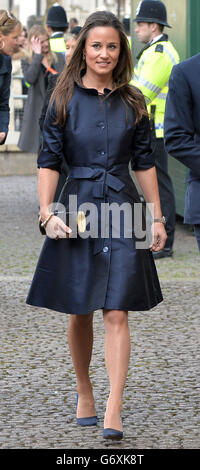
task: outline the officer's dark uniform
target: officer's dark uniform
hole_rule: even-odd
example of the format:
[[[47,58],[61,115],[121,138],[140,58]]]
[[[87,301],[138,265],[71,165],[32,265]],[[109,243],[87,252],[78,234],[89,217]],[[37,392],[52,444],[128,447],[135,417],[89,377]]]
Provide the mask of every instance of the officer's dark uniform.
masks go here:
[[[63,7],[59,5],[55,4],[49,9],[47,16],[46,24],[52,29],[52,32],[50,40],[50,47],[53,52],[56,52],[65,53],[66,49],[66,46],[64,38],[64,32],[67,30],[68,26],[67,16],[65,11]]]
[[[157,172],[158,181],[162,212],[166,219],[166,230],[168,237],[166,243],[165,248],[159,252],[154,254],[155,258],[171,256],[174,238],[175,226],[175,199],[173,187],[171,179],[168,173],[168,156],[164,146],[164,117],[167,93],[168,93],[168,82],[173,66],[179,62],[179,56],[176,50],[166,34],[161,33],[158,38],[147,45],[140,53],[138,57],[138,63],[135,69],[134,79],[131,83],[141,90],[145,97],[150,115],[152,131],[152,140],[155,157],[155,164]],[[138,22],[155,23],[165,26],[170,27],[167,22],[167,14],[165,6],[162,2],[158,1],[145,0],[138,6],[137,15],[134,21]]]

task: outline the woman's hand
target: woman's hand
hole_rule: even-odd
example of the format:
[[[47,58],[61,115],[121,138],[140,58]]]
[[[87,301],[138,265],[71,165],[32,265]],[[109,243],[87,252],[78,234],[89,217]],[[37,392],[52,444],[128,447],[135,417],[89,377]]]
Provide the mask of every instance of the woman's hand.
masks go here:
[[[32,51],[38,54],[41,54],[41,41],[39,37],[37,37],[33,36],[30,41],[32,50],[34,50]]]
[[[165,245],[167,237],[167,235],[163,223],[158,222],[154,222],[152,225],[153,244],[150,248],[152,252],[153,251],[157,252],[163,249]]]
[[[52,216],[48,222],[47,223],[45,228],[46,232],[46,235],[50,238],[54,239],[61,238],[69,238],[69,236],[72,232],[72,230],[66,225],[65,224],[61,218],[57,216]]]
[[[6,133],[4,132],[0,132],[0,143],[3,142],[6,136]]]

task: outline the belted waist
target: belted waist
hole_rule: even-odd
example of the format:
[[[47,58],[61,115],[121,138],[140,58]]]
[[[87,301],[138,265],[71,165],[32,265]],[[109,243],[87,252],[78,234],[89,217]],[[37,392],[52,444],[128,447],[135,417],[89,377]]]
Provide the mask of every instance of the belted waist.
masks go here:
[[[114,166],[110,169],[103,168],[97,167],[87,167],[69,166],[68,170],[68,176],[69,178],[94,180],[95,182],[93,189],[93,197],[100,198],[104,197],[105,193],[105,185],[118,192],[126,185],[119,179],[119,177],[112,174],[117,172],[121,175],[129,175],[128,164],[119,164]]]
[[[68,166],[68,178],[82,179],[89,180],[93,180],[94,184],[92,188],[92,193],[93,197],[97,199],[96,206],[99,211],[98,224],[99,230],[99,234],[101,233],[101,225],[100,211],[101,207],[102,199],[105,199],[106,190],[106,185],[116,191],[119,192],[126,185],[119,179],[118,175],[129,175],[128,164],[117,164],[110,169],[95,167],[94,168],[87,166],[83,167],[73,166]],[[99,235],[99,237],[94,239],[94,243],[93,252],[95,255],[99,253],[103,250],[104,246],[104,239]],[[117,173],[117,177],[116,175],[112,173]]]

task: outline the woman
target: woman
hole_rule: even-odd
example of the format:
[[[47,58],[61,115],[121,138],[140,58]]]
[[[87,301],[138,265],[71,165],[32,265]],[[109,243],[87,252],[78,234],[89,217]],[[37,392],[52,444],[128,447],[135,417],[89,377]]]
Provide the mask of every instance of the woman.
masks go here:
[[[68,64],[75,48],[78,36],[78,34],[67,33],[66,38],[65,36],[66,48],[66,54],[65,52],[66,63]],[[80,29],[81,31],[81,28]]]
[[[10,104],[10,131],[21,131],[22,120],[23,116],[25,102],[21,99],[17,99],[13,97],[24,95],[24,90],[27,95],[27,88],[25,84],[24,85],[24,80],[21,79],[22,75],[22,65],[21,67],[22,60],[26,55],[26,51],[22,44],[25,44],[23,39],[26,39],[23,34],[24,34],[24,28],[23,28],[18,38],[18,43],[16,49],[12,55],[12,73],[11,78],[10,97],[11,95]]]
[[[38,152],[40,144],[40,135],[39,120],[45,96],[45,91],[48,84],[48,76],[50,72],[56,74],[62,71],[65,63],[63,55],[61,54],[51,53],[49,45],[49,38],[47,33],[43,26],[39,25],[35,25],[29,30],[28,40],[27,57],[22,60],[22,69],[24,77],[28,87],[28,96],[25,107],[22,125],[22,129],[19,140],[18,145],[23,151],[32,152]]]
[[[154,161],[151,153],[149,123],[142,94],[135,88],[129,85],[133,66],[127,39],[120,21],[110,12],[97,12],[89,16],[82,30],[72,57],[68,66],[61,75],[51,98],[52,106],[48,108],[44,126],[44,147],[38,159],[40,212],[47,236],[27,299],[28,304],[45,307],[69,314],[68,339],[77,379],[77,423],[83,426],[97,424],[92,386],[89,375],[89,367],[92,353],[93,337],[92,323],[94,310],[102,309],[105,327],[105,358],[110,384],[110,392],[105,413],[103,437],[119,439],[123,437],[121,417],[123,392],[127,375],[130,352],[130,337],[128,319],[128,310],[148,310],[163,300],[151,250],[159,251],[164,246],[166,235],[162,219]],[[110,233],[100,232],[104,225],[104,218],[100,219],[100,210],[113,202],[116,208],[124,203],[132,208],[141,201],[128,171],[129,160],[147,201],[155,204],[154,237],[151,249],[136,249],[136,238],[131,225],[131,236],[123,236],[123,221],[120,222],[120,237],[112,237]],[[58,215],[49,212],[59,175],[63,153],[69,167],[68,179],[59,199],[69,213],[69,199],[77,197],[77,208],[83,203],[94,210],[89,225],[93,225],[97,213],[98,235],[86,237],[76,236]]]
[[[51,74],[49,76],[48,85],[41,114],[39,121],[41,132],[43,132],[44,119],[45,119],[46,114],[50,98],[55,87],[59,75],[55,75]],[[69,62],[74,50],[78,36],[74,34],[68,33],[66,36],[65,40],[66,44],[66,52],[65,57],[67,66]],[[63,160],[60,174],[57,187],[54,198],[55,201],[57,201],[64,184],[65,184],[68,171],[67,169],[67,165],[65,160]]]
[[[26,50],[28,45],[28,39],[27,41],[28,35],[26,27],[23,26],[22,31],[20,35],[18,40],[19,46],[21,49]]]
[[[44,103],[39,121],[40,125],[41,131],[43,131],[44,120],[46,115],[46,113],[51,95],[54,89],[59,75],[55,75],[50,73],[48,79],[48,86],[46,92]],[[65,40],[66,45],[65,62],[68,66],[68,64],[75,48],[78,36],[78,35],[67,33]]]
[[[15,16],[5,10],[0,10],[0,142],[1,146],[5,141],[7,136],[8,131],[9,119],[9,100],[10,94],[11,72],[12,68],[11,63],[11,59],[10,57],[16,49],[18,42],[18,38],[21,32],[22,27],[21,24]]]

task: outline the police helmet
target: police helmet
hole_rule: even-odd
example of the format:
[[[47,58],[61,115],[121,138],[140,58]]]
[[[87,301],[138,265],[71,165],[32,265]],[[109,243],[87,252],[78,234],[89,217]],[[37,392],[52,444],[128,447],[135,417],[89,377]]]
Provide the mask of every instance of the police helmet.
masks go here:
[[[67,16],[64,8],[57,3],[55,3],[48,11],[46,23],[48,26],[56,28],[59,27],[63,28],[67,28],[68,26]]]
[[[139,5],[138,5],[136,13],[136,18],[132,21],[138,22],[142,22],[155,23],[163,25],[170,28],[172,27],[167,23],[167,12],[164,3],[158,0],[142,0],[144,1],[140,1]]]

